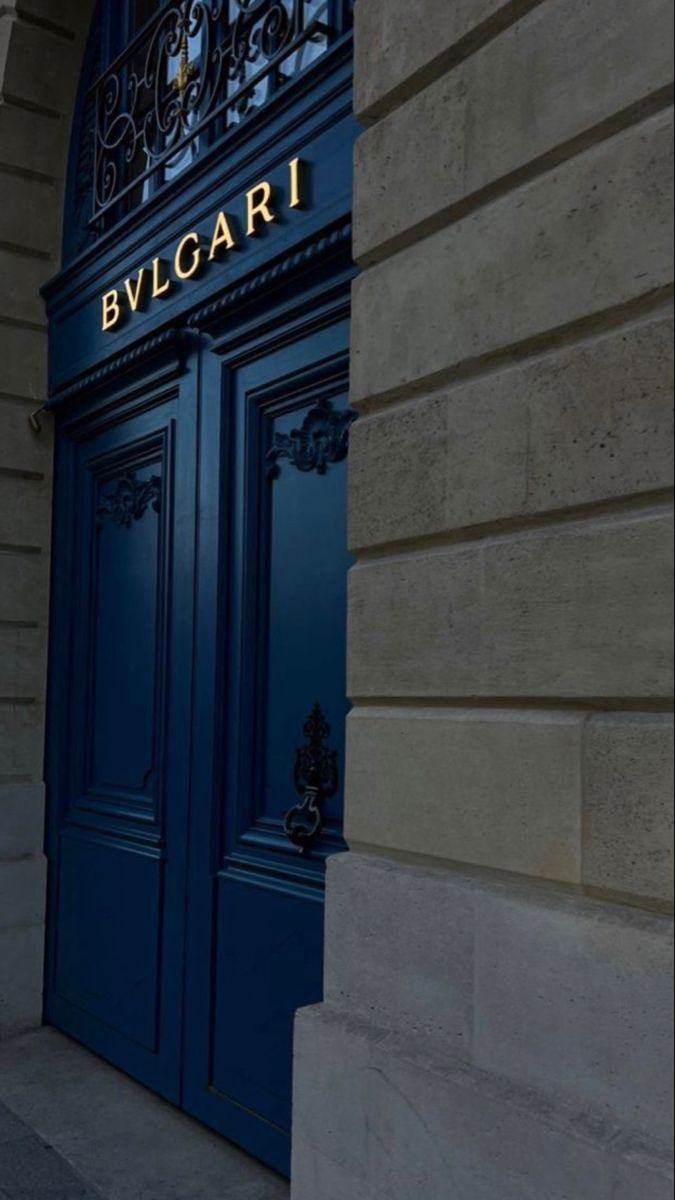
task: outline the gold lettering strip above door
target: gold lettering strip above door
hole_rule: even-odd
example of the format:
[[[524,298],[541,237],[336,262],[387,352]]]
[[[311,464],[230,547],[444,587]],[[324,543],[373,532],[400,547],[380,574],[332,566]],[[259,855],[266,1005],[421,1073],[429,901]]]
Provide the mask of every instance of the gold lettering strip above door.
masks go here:
[[[280,220],[282,209],[277,188],[264,179],[245,194],[245,235],[240,233],[236,218],[222,210],[215,217],[212,233],[206,237],[195,231],[189,231],[177,242],[171,261],[157,256],[150,265],[142,267],[136,275],[125,280],[124,287],[112,289],[102,296],[102,332],[111,332],[119,327],[125,319],[145,310],[151,302],[169,298],[180,284],[196,279],[208,265],[222,260],[232,251],[241,247],[245,239],[258,237],[267,226]],[[288,165],[290,182],[287,206],[291,211],[301,209],[306,205],[308,166],[301,158],[294,158]]]

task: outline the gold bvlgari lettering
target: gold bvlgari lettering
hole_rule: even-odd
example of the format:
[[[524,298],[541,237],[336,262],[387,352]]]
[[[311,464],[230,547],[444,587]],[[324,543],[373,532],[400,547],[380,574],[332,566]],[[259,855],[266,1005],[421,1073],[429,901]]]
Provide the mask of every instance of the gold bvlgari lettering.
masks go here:
[[[188,280],[195,277],[202,265],[203,257],[200,235],[194,231],[184,236],[176,251],[174,266],[175,274],[179,280]],[[186,252],[191,249],[191,260],[186,266]]]
[[[120,302],[120,293],[116,290],[112,290],[104,296],[102,301],[103,311],[103,319],[102,328],[103,332],[109,332],[115,328],[120,324],[122,317],[122,310]]]
[[[167,270],[167,263],[162,258],[155,258],[153,261],[153,289],[152,294],[153,298],[162,298],[169,294],[172,289],[172,280],[165,274]]]
[[[231,250],[236,248],[237,244],[231,225],[230,220],[225,212],[221,211],[218,216],[214,232],[209,255],[209,261],[213,261],[219,257],[219,253],[222,247]]]
[[[292,209],[298,209],[304,207],[305,200],[304,191],[304,163],[300,158],[296,158],[289,163],[290,177],[290,202],[289,207]]]
[[[137,312],[142,307],[145,294],[146,268],[142,268],[139,272],[135,282],[130,278],[125,281],[125,286],[130,308],[133,313]]]
[[[250,237],[256,236],[264,225],[275,222],[279,217],[272,207],[274,192],[272,185],[268,182],[264,181],[252,189],[247,194],[247,205],[248,217],[247,232]]]
[[[226,212],[221,210],[217,215],[210,239],[195,231],[186,234],[178,243],[172,262],[156,256],[151,268],[143,267],[138,273],[125,281],[124,290],[112,289],[102,297],[102,330],[107,333],[117,328],[123,321],[127,313],[136,314],[143,310],[148,299],[164,299],[173,292],[177,281],[185,282],[196,278],[207,262],[214,263],[242,244],[238,239],[236,221]],[[247,235],[255,238],[269,225],[281,220],[277,191],[270,181],[262,181],[245,194]],[[289,186],[285,204],[289,210],[302,209],[308,202],[308,164],[299,156],[288,162]]]

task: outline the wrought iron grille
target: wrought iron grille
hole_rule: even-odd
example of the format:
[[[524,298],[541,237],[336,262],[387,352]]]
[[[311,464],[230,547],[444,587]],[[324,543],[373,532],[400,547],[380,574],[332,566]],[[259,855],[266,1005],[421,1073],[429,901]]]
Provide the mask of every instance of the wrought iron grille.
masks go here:
[[[182,172],[201,151],[267,103],[328,50],[352,24],[353,0],[168,0],[92,87],[90,95],[95,111],[94,196],[91,228],[101,231],[131,207],[149,197],[164,182]]]

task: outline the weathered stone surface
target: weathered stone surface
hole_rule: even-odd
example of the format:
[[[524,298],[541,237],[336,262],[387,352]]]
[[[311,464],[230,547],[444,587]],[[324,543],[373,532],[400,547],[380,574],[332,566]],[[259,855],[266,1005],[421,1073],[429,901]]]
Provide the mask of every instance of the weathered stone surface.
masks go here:
[[[673,716],[627,714],[599,716],[590,720],[585,732],[584,774],[584,883],[591,887],[634,896],[669,905],[673,904]]]
[[[629,1143],[622,1151],[616,1162],[614,1184],[611,1193],[611,1200],[672,1200],[674,1176],[672,1162],[666,1155],[656,1155],[643,1148]]]
[[[9,43],[4,75],[0,81],[0,89],[5,98],[12,97],[25,104],[36,105],[45,110],[45,120],[54,119],[49,116],[50,111],[57,115],[69,111],[78,77],[82,51],[78,43],[59,37],[35,24],[19,20],[12,15],[1,18],[1,22],[9,31]]]
[[[361,564],[351,574],[349,694],[356,699],[363,697],[667,697],[672,695],[672,594],[671,590],[672,512],[660,512],[605,519]]]
[[[15,321],[26,322],[41,327],[46,326],[44,307],[40,293],[40,289],[54,269],[49,264],[40,259],[19,254],[0,248],[0,277],[2,284],[0,295],[0,316],[10,317]]]
[[[38,405],[43,402],[47,388],[47,333],[3,325],[0,315],[0,362],[2,362],[2,375],[0,391],[7,394],[37,399]]]
[[[49,548],[51,516],[51,484],[49,480],[3,475],[0,470],[0,546],[19,546],[37,549]]]
[[[571,901],[567,905],[543,898],[486,894],[476,906],[474,1054],[477,1065],[597,1112],[649,1136],[668,1142],[672,1134],[672,922],[666,917],[648,916],[637,911]]]
[[[537,712],[468,710],[367,708],[353,711],[348,723],[346,835],[349,841],[575,883],[581,883],[581,740],[584,715]],[[354,969],[363,970],[363,960],[359,959]]]
[[[575,1112],[605,1117],[632,1132],[668,1143],[672,1093],[669,1052],[672,1047],[672,989],[673,927],[670,918],[590,900],[535,885],[397,863],[384,857],[353,854],[336,858],[330,865],[326,935],[326,1001],[403,1036],[422,1034],[435,1044],[438,1053],[472,1061],[474,1066],[570,1103]]]
[[[359,3],[355,9],[356,30],[355,103],[357,114],[363,120],[371,119],[382,110],[396,103],[401,97],[419,88],[486,36],[485,29],[506,25],[512,20],[514,9],[524,11],[532,5],[525,0],[509,3],[504,0],[455,0],[450,4],[445,0],[419,0],[414,8],[404,0],[379,0],[375,3]]]
[[[434,395],[361,418],[353,428],[350,455],[350,542],[356,550],[400,540],[431,536],[511,518],[521,518],[671,487],[673,475],[673,319],[668,313]]]
[[[458,885],[453,876],[427,871],[401,873],[385,859],[377,862],[358,855],[340,855],[330,862],[327,912],[325,993],[328,1000],[351,1012],[369,1016],[376,1012],[378,1021],[385,1026],[430,1035],[442,1041],[453,1055],[463,1059],[472,1055],[475,893]]]
[[[46,616],[47,602],[47,582],[45,576],[44,565],[39,554],[17,554],[0,550],[0,620],[25,622],[42,620]]]
[[[9,0],[5,7],[13,8],[21,15],[37,18],[57,25],[63,32],[64,37],[68,31],[72,35],[83,30],[88,22],[88,17],[91,10],[91,0],[59,0],[55,5],[54,0]]]
[[[39,1026],[42,1018],[42,990],[44,943],[44,928],[40,926],[0,930],[0,1041]]]
[[[616,1153],[610,1144],[617,1127],[551,1102],[545,1097],[475,1071],[434,1050],[413,1034],[393,1035],[384,1026],[351,1017],[326,1005],[299,1013],[296,1025],[295,1127],[292,1200],[408,1200],[424,1196],[444,1200],[610,1200],[610,1178]]]
[[[672,284],[672,117],[671,113],[659,115],[599,145],[361,275],[355,282],[352,372],[354,402],[360,407],[368,398],[404,395],[409,388],[446,380],[466,364],[513,348],[614,307],[638,300]]]
[[[39,179],[16,176],[12,181],[11,187],[5,185],[2,190],[3,202],[0,208],[0,242],[30,250],[46,256],[52,254],[60,236],[59,219],[59,207],[56,201],[56,188]],[[0,276],[3,280],[3,288],[10,285],[4,263],[0,267]],[[52,261],[51,274],[55,270]],[[51,271],[47,264],[46,272]],[[26,264],[25,255],[22,260]]]
[[[4,103],[0,95],[0,181],[4,191],[9,191],[17,177],[14,172],[6,172],[3,168],[7,166],[37,173],[48,186],[65,167],[67,120],[62,116],[55,130],[53,122],[44,118],[41,114]],[[54,188],[54,204],[60,210],[62,203],[62,198],[59,192],[58,197]]]
[[[78,1177],[89,1185],[99,1200],[288,1200],[288,1183],[227,1141],[52,1028],[43,1028],[0,1048],[0,1099],[78,1173]],[[24,1200],[75,1200],[68,1191],[53,1194],[32,1193]]]
[[[22,628],[4,628],[0,625],[0,697],[19,699],[33,699],[43,693],[46,656],[46,642],[44,629]]]
[[[40,784],[16,784],[0,784],[0,860],[19,858],[28,855],[36,855],[41,852],[44,827],[44,787]]]
[[[0,780],[33,779],[38,778],[42,775],[44,711],[42,704],[7,704],[0,699]]]
[[[40,926],[44,924],[46,880],[46,860],[42,856],[1,863],[0,871],[0,931],[17,927]]]
[[[431,85],[364,134],[356,148],[355,257],[368,262],[404,240],[412,228],[441,222],[454,206],[568,142],[581,139],[594,128],[672,83],[673,6],[666,0],[647,0],[638,6],[619,0],[606,0],[600,5],[581,0],[547,0],[469,59]],[[446,5],[448,21],[455,5]]]

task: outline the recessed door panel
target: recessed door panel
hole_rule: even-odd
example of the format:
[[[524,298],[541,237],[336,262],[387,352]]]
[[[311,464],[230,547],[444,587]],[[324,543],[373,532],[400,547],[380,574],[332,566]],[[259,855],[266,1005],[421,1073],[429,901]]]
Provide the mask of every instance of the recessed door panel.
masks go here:
[[[194,537],[181,536],[175,514],[194,515],[195,443],[195,396],[186,377],[184,394],[146,399],[143,411],[126,411],[123,398],[114,421],[84,423],[58,431],[58,493],[54,631],[51,667],[52,743],[58,730],[58,751],[53,751],[50,766],[50,876],[51,910],[46,1011],[50,1020],[168,1097],[179,1100],[186,841],[188,826],[189,689],[192,624],[190,601],[185,604],[183,579],[192,574]],[[170,692],[166,682],[172,676],[181,684]]]
[[[165,552],[161,514],[163,495],[162,459],[148,459],[141,471],[116,469],[109,480],[97,481],[95,511],[96,522],[93,603],[91,702],[88,707],[90,735],[89,789],[121,791],[133,796],[151,798],[157,765],[157,693],[161,670],[161,602]]]
[[[163,868],[160,854],[153,850],[140,851],[76,831],[64,831],[61,838],[59,903],[57,917],[59,931],[55,975],[55,994],[63,1001],[86,1014],[93,1021],[155,1055],[158,1047],[159,961],[161,942],[161,879]]]

